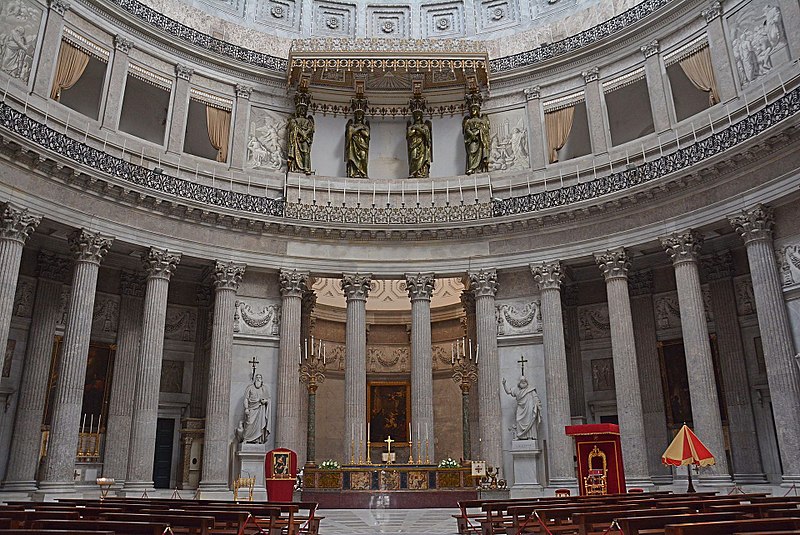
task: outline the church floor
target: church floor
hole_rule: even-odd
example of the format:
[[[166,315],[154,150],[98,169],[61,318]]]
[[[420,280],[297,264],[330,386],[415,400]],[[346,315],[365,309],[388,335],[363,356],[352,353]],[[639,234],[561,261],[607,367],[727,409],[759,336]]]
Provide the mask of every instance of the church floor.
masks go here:
[[[456,520],[450,515],[457,513],[457,509],[322,509],[317,513],[324,518],[320,525],[320,535],[371,535],[392,534],[415,535],[453,535],[457,533]]]

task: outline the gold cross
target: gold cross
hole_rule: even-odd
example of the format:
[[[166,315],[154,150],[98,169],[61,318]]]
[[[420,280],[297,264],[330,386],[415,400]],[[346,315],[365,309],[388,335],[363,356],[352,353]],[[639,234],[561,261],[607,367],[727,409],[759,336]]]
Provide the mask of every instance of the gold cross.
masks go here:
[[[387,443],[387,453],[391,453],[391,443],[394,442],[395,442],[395,440],[391,438],[390,434],[387,439],[383,441]]]
[[[521,375],[524,376],[524,364],[528,362],[524,357],[522,354],[519,361],[516,362],[519,363],[521,366]]]

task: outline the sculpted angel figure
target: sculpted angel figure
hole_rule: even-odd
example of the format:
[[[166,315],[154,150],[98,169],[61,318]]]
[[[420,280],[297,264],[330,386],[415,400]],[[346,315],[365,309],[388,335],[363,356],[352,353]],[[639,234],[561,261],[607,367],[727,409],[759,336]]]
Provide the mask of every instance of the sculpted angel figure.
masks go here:
[[[295,97],[296,112],[289,120],[287,126],[287,167],[290,172],[294,172],[308,174],[312,174],[311,157],[311,148],[315,131],[314,117],[307,114],[310,97],[307,92],[298,91]]]
[[[516,423],[514,428],[515,432],[515,439],[520,440],[537,439],[537,429],[538,425],[541,421],[541,401],[534,387],[530,386],[526,378],[522,375],[519,380],[516,388],[509,388],[504,378],[502,384],[504,389],[507,394],[515,398],[517,405],[515,416]]]
[[[488,116],[480,111],[480,93],[468,94],[467,101],[469,108],[469,115],[462,120],[462,128],[466,152],[466,166],[465,173],[468,175],[476,173],[485,173],[489,171],[489,163],[491,146],[490,133],[490,122]]]
[[[345,159],[347,176],[353,178],[368,178],[369,142],[370,144],[370,127],[369,122],[364,120],[365,114],[364,110],[355,106],[354,117],[347,122],[345,136]]]
[[[413,122],[408,122],[406,136],[407,140],[409,175],[410,178],[427,178],[430,174],[430,167],[433,160],[432,129],[431,120],[423,121],[424,104],[422,100],[413,99],[411,103]]]

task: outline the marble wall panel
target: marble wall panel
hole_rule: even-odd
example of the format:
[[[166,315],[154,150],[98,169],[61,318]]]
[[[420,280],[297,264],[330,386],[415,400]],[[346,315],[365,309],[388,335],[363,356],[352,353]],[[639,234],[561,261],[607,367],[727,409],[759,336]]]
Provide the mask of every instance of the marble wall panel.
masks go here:
[[[729,34],[728,42],[734,62],[734,69],[741,88],[756,80],[773,69],[789,61],[790,55],[781,11],[774,0],[752,0],[726,17]]]
[[[411,7],[407,5],[396,5],[377,4],[377,5],[367,5],[367,33],[368,37],[380,37],[407,38],[411,36]]]
[[[322,35],[348,37],[355,37],[356,34],[357,14],[356,4],[318,0],[314,3],[313,10],[314,13],[312,27],[312,33],[316,36]]]
[[[96,294],[92,324],[92,332],[94,336],[98,334],[111,335],[116,333],[119,313],[119,296],[99,292]]]
[[[478,15],[477,20],[478,32],[492,31],[517,25],[520,19],[518,2],[515,0],[482,0],[476,10]]]
[[[255,169],[277,171],[285,171],[287,154],[286,143],[286,128],[288,116],[264,108],[253,106],[250,110],[250,122],[248,128],[248,138],[246,166],[249,169]]]
[[[254,17],[256,22],[272,25],[289,30],[300,30],[300,6],[297,0],[258,0],[254,7]]]
[[[273,336],[279,335],[280,323],[280,306],[276,304],[268,304],[257,302],[250,300],[237,300],[234,317],[234,333]]]
[[[591,305],[578,307],[578,312],[580,331],[580,340],[605,339],[610,339],[610,323],[607,303],[600,303]]]
[[[491,127],[491,148],[490,171],[509,171],[529,168],[529,158],[528,135],[527,115],[524,109],[516,109],[489,115]]]
[[[31,0],[10,0],[0,4],[0,70],[13,78],[18,79],[25,83],[29,80],[36,48],[42,23],[43,9]]]
[[[450,37],[462,35],[465,30],[465,23],[464,4],[461,2],[438,2],[434,3],[425,3],[421,5],[421,11],[422,25],[421,30],[423,38],[433,38]]]
[[[184,361],[174,360],[168,360],[164,359],[162,363],[160,383],[160,392],[171,393],[181,393],[183,390]]]

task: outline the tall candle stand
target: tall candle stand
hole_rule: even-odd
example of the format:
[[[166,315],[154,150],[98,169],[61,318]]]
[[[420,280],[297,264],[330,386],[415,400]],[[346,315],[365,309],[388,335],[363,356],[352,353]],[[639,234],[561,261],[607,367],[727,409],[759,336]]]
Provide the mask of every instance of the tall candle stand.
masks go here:
[[[470,391],[472,384],[476,382],[478,377],[477,359],[478,355],[478,347],[473,348],[472,340],[462,339],[457,341],[451,346],[452,352],[451,363],[453,371],[452,379],[460,386],[462,394],[462,405],[463,453],[464,459],[472,459],[470,429]]]
[[[312,337],[310,350],[307,344],[301,348],[301,361],[299,367],[300,381],[307,386],[308,398],[307,443],[307,460],[305,466],[314,468],[316,452],[315,445],[316,393],[318,386],[324,382],[325,378],[324,372],[326,363],[324,342],[320,341],[316,348]]]

